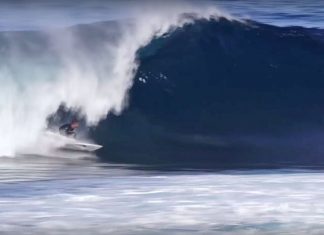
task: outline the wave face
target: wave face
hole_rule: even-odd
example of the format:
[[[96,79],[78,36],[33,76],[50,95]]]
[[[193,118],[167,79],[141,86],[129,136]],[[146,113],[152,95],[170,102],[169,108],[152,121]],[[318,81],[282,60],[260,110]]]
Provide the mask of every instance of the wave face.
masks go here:
[[[95,139],[106,147],[101,153],[102,158],[117,161],[149,163],[200,163],[219,166],[253,164],[286,164],[290,165],[305,164],[320,164],[324,162],[322,156],[323,152],[324,82],[324,31],[319,29],[308,29],[300,27],[277,27],[250,21],[245,23],[223,19],[219,21],[197,20],[194,24],[188,25],[154,41],[138,52],[140,63],[136,76],[135,83],[130,92],[129,105],[126,111],[120,116],[109,115],[93,133]]]
[[[138,66],[136,59],[136,54],[139,49],[149,43],[154,37],[158,37],[170,31],[201,18],[217,18],[221,13],[215,8],[204,7],[198,9],[185,5],[180,5],[171,10],[161,9],[152,11],[148,9],[147,13],[140,15],[131,21],[100,23],[76,26],[63,29],[47,29],[40,31],[0,32],[0,80],[1,84],[0,101],[0,131],[1,135],[0,156],[11,156],[25,148],[30,146],[38,143],[43,131],[47,126],[47,118],[57,111],[62,105],[80,113],[91,127],[95,125],[109,113],[119,114],[127,102],[127,92],[132,85],[134,76]],[[192,14],[183,14],[188,12]]]

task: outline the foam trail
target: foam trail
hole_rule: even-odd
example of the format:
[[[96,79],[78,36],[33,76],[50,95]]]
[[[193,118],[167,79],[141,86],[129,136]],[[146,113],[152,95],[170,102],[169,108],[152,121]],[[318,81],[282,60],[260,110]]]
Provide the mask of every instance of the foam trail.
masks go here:
[[[104,37],[97,37],[93,43],[88,43],[97,35],[80,33],[79,29],[71,28],[34,33],[37,40],[23,34],[5,34],[2,39],[6,46],[0,48],[6,53],[0,64],[0,80],[1,84],[0,101],[0,133],[1,137],[0,150],[0,156],[14,156],[16,151],[34,143],[46,127],[46,118],[55,112],[63,102],[68,108],[77,108],[85,117],[88,125],[95,125],[110,112],[118,114],[122,111],[127,102],[127,92],[132,85],[132,80],[138,66],[136,59],[136,53],[138,49],[146,45],[155,37],[159,37],[173,29],[194,21],[199,18],[216,18],[224,15],[214,8],[204,7],[196,7],[183,4],[171,7],[160,7],[158,11],[148,6],[143,13],[139,14],[133,22],[125,22],[117,27],[112,40]],[[97,24],[95,29],[101,31],[101,36],[110,35],[109,28]]]

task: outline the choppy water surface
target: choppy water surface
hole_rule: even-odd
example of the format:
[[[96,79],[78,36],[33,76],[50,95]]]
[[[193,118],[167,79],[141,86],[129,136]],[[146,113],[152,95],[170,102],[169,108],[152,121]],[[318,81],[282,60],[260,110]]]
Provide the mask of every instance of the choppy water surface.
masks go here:
[[[137,170],[130,166],[103,164],[91,160],[43,159],[27,157],[19,159],[7,159],[2,161],[0,175],[0,234],[167,234],[307,234],[324,234],[324,203],[322,199],[324,195],[324,177],[322,172],[281,170],[255,171],[218,171],[214,172],[180,171],[167,172],[159,171]]]
[[[134,17],[134,13],[142,12],[146,10],[147,5],[152,6],[152,1],[146,0],[140,0],[136,1],[128,0],[117,1],[109,0],[97,0],[89,2],[84,0],[74,1],[67,1],[61,0],[53,2],[33,0],[24,2],[10,1],[4,1],[0,2],[0,31],[17,30],[43,29],[50,27],[62,27],[76,24],[103,21],[123,19],[128,19]],[[165,1],[164,5],[172,7],[175,2],[182,2],[200,6],[204,2],[211,6],[216,6],[221,10],[229,13],[238,18],[247,18],[265,23],[286,26],[324,27],[324,5],[322,1],[312,0],[305,1],[301,0],[286,0],[282,1],[276,0],[269,1],[263,0],[202,0],[197,4],[196,0],[181,0],[177,1]]]
[[[265,23],[274,25],[287,26],[294,26],[313,27],[324,28],[324,6],[322,1],[311,0],[307,1],[299,0],[285,0],[281,1],[277,0],[268,1],[264,0],[249,0],[245,1],[241,0],[213,0],[219,6],[231,13],[231,14],[240,18],[246,18],[257,21]]]

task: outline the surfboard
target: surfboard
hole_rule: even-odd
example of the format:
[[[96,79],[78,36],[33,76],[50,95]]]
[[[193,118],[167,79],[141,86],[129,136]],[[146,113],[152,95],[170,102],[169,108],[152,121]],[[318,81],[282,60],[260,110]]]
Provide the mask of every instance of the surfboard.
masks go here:
[[[64,149],[68,150],[81,151],[92,152],[102,148],[103,146],[95,144],[86,143],[82,143],[76,142],[74,143],[70,143],[66,144],[61,148]]]
[[[102,148],[103,146],[97,144],[86,142],[84,142],[81,140],[76,139],[64,136],[54,132],[50,131],[49,131],[45,134],[49,137],[53,140],[58,149],[69,150],[74,151],[78,151],[93,152],[97,150]]]

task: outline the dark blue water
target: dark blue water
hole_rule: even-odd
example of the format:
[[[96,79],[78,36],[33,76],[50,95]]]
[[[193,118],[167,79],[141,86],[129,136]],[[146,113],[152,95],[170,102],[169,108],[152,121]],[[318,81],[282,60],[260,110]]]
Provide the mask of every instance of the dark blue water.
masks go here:
[[[215,3],[228,11],[232,14],[240,18],[246,18],[269,24],[283,26],[295,26],[314,27],[323,28],[323,19],[324,15],[323,8],[323,3],[320,1],[312,0],[308,1],[300,0],[285,0],[281,1],[277,0],[270,1],[260,0],[250,0],[246,1],[228,0],[216,0]]]
[[[109,118],[100,124],[94,133],[94,138],[103,145],[110,146],[101,153],[104,159],[129,162],[198,164],[205,163],[210,166],[238,166],[260,164],[271,166],[293,166],[298,165],[317,166],[323,164],[323,122],[324,56],[324,31],[320,29],[307,28],[299,26],[289,26],[281,27],[260,23],[255,21],[241,22],[223,19],[219,21],[197,21],[194,25],[189,25],[170,34],[166,38],[154,40],[151,44],[139,51],[138,56],[141,63],[136,76],[136,81],[131,90],[129,106],[121,116]],[[129,149],[134,149],[128,154]]]

